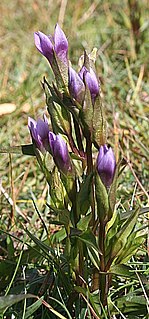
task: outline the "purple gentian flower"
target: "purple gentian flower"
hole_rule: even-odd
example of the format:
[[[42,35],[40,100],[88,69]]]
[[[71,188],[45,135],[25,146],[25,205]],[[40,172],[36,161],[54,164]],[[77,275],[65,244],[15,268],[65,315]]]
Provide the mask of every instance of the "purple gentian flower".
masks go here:
[[[64,33],[58,24],[56,24],[56,25],[53,38],[51,35],[48,36],[43,33],[39,31],[34,33],[35,46],[36,46],[40,53],[44,55],[47,58],[51,65],[52,67],[53,55],[54,51],[57,57],[58,57],[60,61],[67,65],[68,63],[68,57],[67,59],[68,51],[68,42],[66,37]]]
[[[83,66],[78,74],[82,80],[85,80],[85,82],[87,85],[89,89],[91,94],[92,102],[94,103],[96,98],[99,93],[99,83],[97,79],[96,75],[92,68],[90,66],[90,70],[89,70],[84,66]]]
[[[82,80],[75,70],[71,67],[69,67],[69,71],[68,75],[69,79],[69,89],[70,93],[74,99],[75,98],[81,105],[83,99],[85,90],[85,86]]]
[[[48,121],[45,115],[44,116],[44,120],[40,119],[37,120],[37,122],[33,119],[30,116],[28,119],[28,125],[31,135],[33,142],[39,150],[43,153],[47,150],[48,152],[49,148],[49,137],[48,139],[49,134],[49,130]]]
[[[62,135],[55,135],[54,133],[50,132],[49,133],[49,142],[51,150],[51,152],[53,156],[55,162],[58,168],[65,174],[67,174],[72,169],[68,150],[67,145],[64,140],[61,136]]]
[[[112,148],[108,148],[107,145],[102,145],[100,147],[97,159],[97,170],[101,179],[103,183],[106,187],[110,187],[110,186],[112,183],[115,171],[116,166],[116,162],[114,154]]]

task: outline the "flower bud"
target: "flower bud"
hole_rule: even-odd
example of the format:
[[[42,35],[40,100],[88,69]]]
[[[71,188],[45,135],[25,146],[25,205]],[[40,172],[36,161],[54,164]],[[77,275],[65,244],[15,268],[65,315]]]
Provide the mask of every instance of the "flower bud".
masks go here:
[[[46,117],[44,114],[44,121],[40,119],[37,120],[37,122],[33,119],[29,117],[28,120],[28,125],[31,135],[33,142],[39,150],[43,153],[47,150],[49,150],[49,138],[48,140],[49,129],[48,122]]]
[[[68,64],[68,60],[67,56],[68,52],[68,42],[66,37],[64,33],[57,23],[56,25],[53,38],[51,35],[48,36],[43,33],[39,31],[34,33],[35,46],[36,46],[40,53],[46,57],[52,66],[54,51],[59,60],[65,64]]]
[[[90,70],[89,70],[84,66],[83,66],[80,71],[78,75],[79,75],[82,80],[84,80],[88,87],[90,91],[93,104],[94,104],[96,98],[99,93],[99,83],[97,79],[96,75],[91,67],[90,66]]]
[[[55,135],[54,133],[50,132],[49,133],[49,143],[51,148],[51,152],[53,156],[54,160],[56,164],[59,169],[60,170],[65,174],[67,174],[72,169],[68,150],[67,145],[61,136],[62,135]]]
[[[115,157],[113,151],[111,147],[108,149],[107,145],[102,145],[100,147],[97,159],[97,170],[100,177],[103,183],[106,187],[110,187],[112,183],[115,171],[116,166],[116,162]]]
[[[69,89],[70,93],[74,99],[75,98],[81,105],[84,96],[85,88],[84,84],[82,80],[76,72],[72,67],[69,67],[69,71],[68,75],[69,81]]]

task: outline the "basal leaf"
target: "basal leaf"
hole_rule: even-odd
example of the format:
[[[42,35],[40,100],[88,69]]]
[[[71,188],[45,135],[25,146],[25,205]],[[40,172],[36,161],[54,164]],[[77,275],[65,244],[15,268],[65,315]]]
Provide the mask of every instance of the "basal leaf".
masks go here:
[[[85,243],[87,247],[91,247],[95,249],[98,253],[102,254],[98,246],[97,245],[95,236],[91,230],[88,230],[86,231],[79,236],[75,236],[80,240]]]
[[[120,265],[114,265],[110,267],[109,272],[116,275],[129,278],[132,279],[137,279],[137,278],[136,274],[132,272],[132,268],[128,266],[123,264],[118,264]]]
[[[115,242],[114,242],[112,250],[111,257],[112,259],[117,256],[117,258],[120,254],[122,250],[126,244],[129,236],[132,232],[135,226],[137,221],[138,215],[139,210],[137,208],[136,211],[132,212],[131,216],[128,219],[122,226],[119,232],[117,233]]]
[[[87,215],[80,218],[79,222],[77,223],[77,227],[78,229],[83,231],[87,230],[89,223],[92,217],[92,214],[91,213]]]
[[[0,309],[1,313],[3,311],[8,307],[12,306],[12,305],[21,301],[27,298],[35,298],[35,296],[31,294],[20,294],[18,295],[13,295],[1,296],[0,299]]]
[[[38,310],[38,309],[42,304],[43,297],[41,297],[41,298],[33,303],[33,304],[26,308],[25,317],[25,319],[29,318],[33,313],[34,315],[34,312]]]

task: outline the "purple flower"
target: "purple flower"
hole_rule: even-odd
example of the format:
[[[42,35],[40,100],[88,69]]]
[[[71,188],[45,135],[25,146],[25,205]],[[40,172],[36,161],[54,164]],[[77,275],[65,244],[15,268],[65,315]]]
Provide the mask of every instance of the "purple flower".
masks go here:
[[[47,150],[49,150],[49,141],[48,137],[49,131],[48,121],[45,115],[44,116],[44,120],[38,119],[37,122],[33,119],[29,117],[28,120],[28,125],[31,135],[33,142],[39,150],[43,153]]]
[[[99,93],[99,83],[97,79],[96,75],[91,67],[89,71],[85,66],[83,66],[80,71],[78,75],[79,75],[82,80],[86,83],[89,89],[91,94],[92,102],[94,103],[96,98]]]
[[[97,170],[101,179],[103,183],[106,187],[110,187],[110,186],[112,183],[115,171],[116,166],[116,162],[115,157],[113,151],[111,147],[108,149],[107,145],[102,145],[100,147],[97,159]]]
[[[58,168],[65,174],[67,174],[72,169],[68,150],[67,145],[61,136],[62,135],[55,135],[54,133],[50,132],[49,133],[49,142],[51,150],[51,152],[53,156],[55,162]]]
[[[85,87],[83,82],[81,78],[80,77],[72,67],[69,67],[69,74],[68,72],[69,80],[69,89],[70,93],[72,96],[73,97],[80,103],[82,102],[85,90]]]
[[[44,55],[47,58],[51,65],[52,65],[53,58],[54,52],[61,62],[62,62],[67,65],[68,64],[68,60],[67,56],[68,52],[68,42],[66,37],[64,33],[57,23],[56,25],[53,38],[51,35],[48,36],[43,33],[39,31],[34,33],[35,46],[36,46],[40,53]]]

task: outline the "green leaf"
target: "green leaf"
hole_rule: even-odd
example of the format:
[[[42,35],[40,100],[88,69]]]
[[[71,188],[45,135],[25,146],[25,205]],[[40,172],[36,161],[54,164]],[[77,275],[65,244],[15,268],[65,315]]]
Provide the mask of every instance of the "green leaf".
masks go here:
[[[53,87],[49,85],[45,78],[42,84],[46,95],[46,102],[48,107],[48,111],[50,115],[53,132],[56,134],[60,133],[63,134],[67,133],[69,136],[71,133],[71,120],[70,113],[67,108],[60,104],[55,102],[54,99],[55,94],[59,94],[59,93],[54,85]]]
[[[64,240],[67,236],[65,228],[63,226],[63,228],[59,230],[50,236],[52,237],[50,238],[52,243],[59,243]]]
[[[97,208],[97,214],[99,218],[99,221],[103,221],[107,219],[108,217],[109,207],[108,196],[107,191],[99,176],[98,172],[96,170],[95,175],[95,190],[96,194]]]
[[[93,176],[93,172],[86,177],[86,178],[81,187],[81,189],[78,195],[77,199],[77,203],[78,207],[79,215],[81,214],[85,215],[87,212],[90,206],[91,202],[91,187]]]
[[[102,145],[106,144],[106,120],[104,115],[104,111],[102,105],[100,96],[98,95],[95,101],[94,107],[93,118],[93,141],[96,147]]]
[[[49,259],[53,258],[53,257],[55,254],[54,255],[54,250],[49,246],[47,245],[36,237],[26,229],[24,229],[27,234],[33,241],[37,246],[38,247],[43,251],[46,257],[48,256]],[[53,253],[53,256],[52,255]]]
[[[79,236],[76,236],[78,239],[85,243],[87,247],[91,247],[95,249],[98,253],[102,254],[98,246],[97,247],[96,238],[95,236],[91,230],[88,230],[86,231]]]
[[[114,265],[110,267],[109,272],[116,275],[129,278],[132,279],[137,279],[137,278],[136,274],[132,272],[132,268],[128,266],[123,264],[118,264],[120,265]]]
[[[49,299],[53,300],[57,303],[64,309],[67,314],[69,319],[72,319],[72,317],[69,312],[65,304],[56,299],[52,297],[49,297]]]
[[[145,239],[144,240],[144,235],[136,237],[138,236],[136,236],[137,232],[133,233],[129,236],[126,244],[124,248],[121,253],[116,260],[115,263],[125,263],[134,255],[141,245]]]
[[[70,212],[69,211],[64,209],[65,210],[61,210],[63,211],[59,214],[59,219],[60,223],[66,227],[67,228],[70,224]]]
[[[100,263],[99,252],[97,252],[97,250],[92,247],[87,246],[89,247],[87,247],[88,254],[91,260],[91,261],[95,267],[99,270],[100,270]]]
[[[68,66],[66,65],[60,60],[59,59],[55,53],[54,51],[54,55],[52,63],[52,68],[54,72],[55,78],[58,88],[61,92],[61,93],[69,91],[68,90]]]
[[[53,171],[52,172],[51,184],[50,191],[51,198],[56,208],[63,209],[64,205],[64,198],[66,194],[66,192],[61,180],[57,167],[54,167]]]
[[[84,231],[87,230],[89,223],[92,217],[92,214],[91,213],[87,215],[80,218],[79,222],[77,224],[77,229]]]
[[[123,159],[121,160],[117,163],[115,172],[113,181],[110,188],[109,193],[109,208],[110,206],[108,220],[110,220],[114,212],[116,201],[116,195],[118,183],[119,172],[123,161]]]
[[[8,307],[12,306],[12,305],[21,301],[27,298],[35,298],[35,296],[31,294],[21,294],[17,295],[9,295],[0,297],[0,310],[1,312],[5,310]]]
[[[25,319],[29,318],[34,312],[38,310],[38,309],[42,304],[43,297],[40,298],[40,299],[36,301],[30,306],[26,308],[25,317]]]
[[[144,296],[140,294],[141,295],[136,295],[138,294],[134,291],[133,291],[120,298],[118,298],[114,301],[117,307],[124,313],[129,313],[129,315],[132,311],[133,313],[145,315],[147,313],[146,308],[146,300]]]
[[[112,259],[117,256],[118,257],[126,244],[129,236],[132,232],[136,224],[138,216],[139,209],[136,209],[136,211],[132,212],[131,216],[128,219],[122,226],[119,232],[117,233],[115,242],[114,242],[112,251],[111,256]]]
[[[7,236],[7,247],[8,255],[8,259],[10,259],[14,257],[14,252],[15,252],[13,240],[12,240],[11,236]]]
[[[55,313],[56,318],[64,319],[68,319],[62,315],[53,308],[52,309],[51,305],[44,301],[41,303],[45,304],[43,305],[47,307],[47,309],[49,309],[54,315]]]

